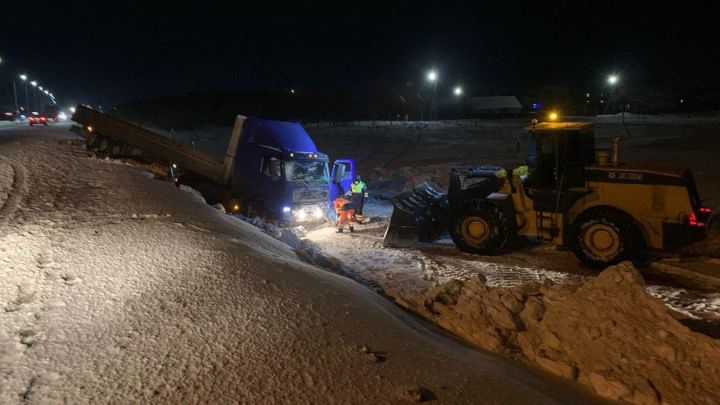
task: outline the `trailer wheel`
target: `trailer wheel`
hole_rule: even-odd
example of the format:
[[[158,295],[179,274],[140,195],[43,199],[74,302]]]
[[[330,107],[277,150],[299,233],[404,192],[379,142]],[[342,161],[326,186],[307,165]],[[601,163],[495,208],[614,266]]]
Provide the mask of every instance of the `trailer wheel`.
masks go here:
[[[569,244],[575,254],[582,263],[588,267],[595,269],[601,269],[623,261],[630,260],[636,263],[643,258],[645,247],[645,242],[642,235],[631,216],[619,210],[608,207],[598,207],[582,213],[575,221],[569,235]]]
[[[98,147],[99,140],[100,136],[97,133],[93,132],[94,133],[90,133],[88,137],[86,142],[88,150],[93,149]]]
[[[511,234],[509,224],[510,219],[505,216],[501,208],[494,204],[481,201],[472,201],[467,203],[456,212],[451,221],[450,232],[452,239],[461,251],[474,254],[489,255],[497,254],[507,246]]]
[[[111,157],[116,158],[120,156],[122,151],[123,145],[122,143],[115,142],[111,141],[108,149],[108,153]]]

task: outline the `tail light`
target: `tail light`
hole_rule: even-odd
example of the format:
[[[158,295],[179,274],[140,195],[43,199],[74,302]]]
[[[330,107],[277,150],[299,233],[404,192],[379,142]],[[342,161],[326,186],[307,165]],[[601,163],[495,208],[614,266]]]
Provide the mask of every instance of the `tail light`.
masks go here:
[[[712,213],[712,209],[704,207],[703,207],[699,209],[699,212],[703,214],[710,214]]]
[[[704,227],[705,225],[705,223],[703,222],[699,222],[695,213],[696,212],[691,212],[691,213],[688,219],[688,225],[696,227]]]

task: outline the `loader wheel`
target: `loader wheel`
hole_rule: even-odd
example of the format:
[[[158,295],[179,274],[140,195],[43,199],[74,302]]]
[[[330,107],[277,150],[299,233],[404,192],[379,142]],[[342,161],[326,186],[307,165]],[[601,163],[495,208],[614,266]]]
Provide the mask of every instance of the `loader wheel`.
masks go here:
[[[636,262],[642,258],[645,249],[645,245],[642,235],[630,216],[618,210],[610,208],[599,208],[589,210],[578,217],[572,227],[569,237],[569,244],[575,254],[584,265],[594,269],[602,269],[611,265],[627,260]]]
[[[461,208],[452,219],[450,230],[451,237],[461,251],[469,253],[487,255],[498,254],[508,243],[510,236],[508,221],[501,208],[494,204],[479,201],[467,204]]]

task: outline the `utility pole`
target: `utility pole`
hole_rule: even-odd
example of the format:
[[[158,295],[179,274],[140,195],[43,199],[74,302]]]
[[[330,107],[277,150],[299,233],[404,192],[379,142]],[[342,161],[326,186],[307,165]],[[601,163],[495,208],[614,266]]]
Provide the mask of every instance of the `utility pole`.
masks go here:
[[[16,84],[15,80],[14,78],[12,82],[13,88],[14,101],[15,113],[16,115],[19,114],[18,102],[18,98]]]

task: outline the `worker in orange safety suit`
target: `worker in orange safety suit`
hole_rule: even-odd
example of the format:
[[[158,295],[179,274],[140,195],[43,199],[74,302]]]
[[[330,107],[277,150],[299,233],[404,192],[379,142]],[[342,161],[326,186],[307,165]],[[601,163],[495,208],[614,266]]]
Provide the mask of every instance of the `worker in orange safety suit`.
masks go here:
[[[349,227],[350,232],[354,232],[354,213],[353,204],[343,195],[342,191],[342,187],[339,187],[339,191],[338,196],[334,201],[334,205],[337,217],[336,225],[338,228],[336,232],[338,233],[342,233],[344,224],[347,222]]]

